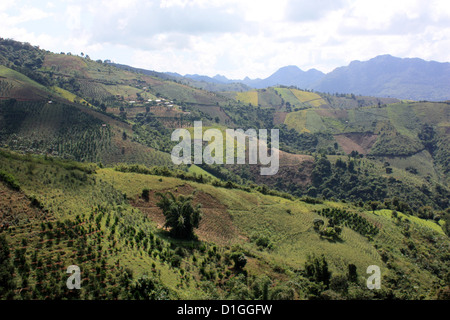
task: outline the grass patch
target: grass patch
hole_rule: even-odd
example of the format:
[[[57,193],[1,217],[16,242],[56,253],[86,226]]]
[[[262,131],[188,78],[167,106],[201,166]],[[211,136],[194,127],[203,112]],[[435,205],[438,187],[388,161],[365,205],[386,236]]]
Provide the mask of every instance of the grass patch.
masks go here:
[[[254,91],[240,92],[236,93],[236,100],[239,101],[244,104],[250,104],[253,106],[258,106],[258,91]]]

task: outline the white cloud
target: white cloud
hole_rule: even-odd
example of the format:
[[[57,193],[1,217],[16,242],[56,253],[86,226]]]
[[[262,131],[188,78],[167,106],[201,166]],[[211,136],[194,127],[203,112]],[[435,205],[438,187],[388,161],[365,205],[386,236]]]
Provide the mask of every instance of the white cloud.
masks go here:
[[[15,1],[13,0],[4,0],[0,2],[0,12],[2,12],[14,6]]]
[[[307,0],[290,0],[287,7],[286,12],[286,16],[292,21],[302,22],[309,21],[313,21],[318,20],[324,17],[329,13],[333,11],[338,10],[348,3],[344,0],[317,0],[313,1]]]
[[[73,5],[69,5],[65,11],[65,15],[66,25],[69,30],[77,30],[81,28],[82,26],[82,8],[79,6]]]
[[[2,37],[11,37],[57,51],[88,52],[90,56],[157,70],[214,75],[219,73],[231,78],[256,77],[266,77],[281,67],[287,65],[296,65],[303,69],[315,68],[327,72],[338,66],[347,64],[352,60],[364,60],[386,53],[402,57],[418,57],[431,60],[450,61],[450,7],[446,0],[380,0],[376,1],[358,0],[323,0],[319,1],[269,0],[163,0],[159,1],[83,0],[68,0],[29,5],[24,1],[1,1],[0,6],[0,32]]]
[[[51,16],[51,14],[44,10],[34,7],[25,6],[20,8],[19,14],[14,15],[9,15],[6,10],[12,6],[12,4],[10,4],[1,8],[0,9],[0,14],[2,18],[1,25],[8,26],[16,26],[23,23],[31,21],[40,20]]]

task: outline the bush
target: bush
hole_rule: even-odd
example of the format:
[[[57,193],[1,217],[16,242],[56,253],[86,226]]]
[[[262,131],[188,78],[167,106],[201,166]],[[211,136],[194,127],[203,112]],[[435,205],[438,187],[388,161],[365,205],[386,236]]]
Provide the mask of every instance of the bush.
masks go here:
[[[40,201],[35,197],[37,196],[31,195],[30,197],[31,205],[39,209],[43,209],[44,207]]]
[[[319,234],[324,237],[329,238],[333,240],[338,240],[341,232],[343,230],[338,226],[331,227],[329,226],[323,229],[324,230],[319,231]]]
[[[16,285],[13,279],[14,269],[13,265],[11,264],[9,244],[8,243],[5,236],[1,235],[0,238],[0,299],[9,299],[13,297]]]
[[[164,286],[161,281],[153,276],[145,276],[145,275],[138,279],[135,285],[133,285],[130,291],[131,296],[135,299],[142,300],[165,300],[169,299],[170,294],[169,289]]]
[[[176,254],[171,257],[170,262],[172,267],[176,267],[176,268],[180,267],[182,261],[182,257],[178,255],[177,256]]]
[[[253,236],[252,239],[258,247],[263,248],[271,249],[273,246],[272,242],[270,241],[269,237],[265,236]]]
[[[242,270],[245,266],[247,262],[247,258],[245,256],[242,252],[235,252],[231,255],[231,259],[234,263],[234,266],[236,270]]]
[[[146,188],[142,190],[142,199],[144,199],[147,203],[149,200],[150,190]]]
[[[348,279],[346,276],[342,275],[339,275],[332,278],[330,283],[330,287],[333,291],[341,293],[346,293],[348,290],[349,285],[348,283]]]
[[[4,182],[7,186],[14,190],[19,191],[20,191],[21,188],[19,183],[16,180],[14,176],[2,170],[0,170],[0,180]]]
[[[312,204],[321,204],[324,202],[321,200],[313,197],[307,196],[300,199],[300,200],[307,203]]]

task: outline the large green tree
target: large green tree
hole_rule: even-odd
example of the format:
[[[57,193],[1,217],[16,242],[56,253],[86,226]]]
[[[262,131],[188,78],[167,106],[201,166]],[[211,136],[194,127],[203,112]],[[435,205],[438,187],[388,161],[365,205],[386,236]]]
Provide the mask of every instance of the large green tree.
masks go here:
[[[170,232],[175,238],[191,239],[195,238],[194,228],[198,228],[201,217],[200,204],[194,207],[192,204],[192,196],[188,196],[186,197],[182,195],[175,197],[172,193],[168,192],[164,194],[158,192],[157,195],[161,198],[157,205],[161,208],[166,219],[165,227],[170,228]]]

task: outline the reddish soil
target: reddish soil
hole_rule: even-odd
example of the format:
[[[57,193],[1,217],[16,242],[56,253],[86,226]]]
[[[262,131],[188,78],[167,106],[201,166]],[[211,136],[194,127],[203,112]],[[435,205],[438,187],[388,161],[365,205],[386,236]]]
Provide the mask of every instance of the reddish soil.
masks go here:
[[[313,156],[292,154],[281,151],[280,150],[279,167],[278,173],[274,175],[262,176],[260,171],[261,165],[249,165],[250,171],[255,179],[255,183],[261,183],[272,186],[284,181],[289,181],[289,183],[304,186],[311,183],[311,174],[314,164],[314,160]],[[227,167],[234,171],[239,172],[240,170],[240,165],[227,165]]]
[[[234,225],[226,207],[220,201],[209,194],[202,191],[197,190],[193,197],[192,205],[202,204],[201,209],[203,216],[198,229],[195,231],[200,240],[210,241],[222,244],[230,244],[239,237],[239,233]],[[151,220],[157,223],[157,228],[163,228],[165,223],[165,218],[160,208],[156,205],[160,198],[156,196],[156,191],[151,190],[148,202],[139,197],[134,200],[131,204],[142,211],[143,213],[148,215]],[[162,193],[169,191],[176,196],[181,195],[192,195],[195,190],[190,184],[184,184],[174,189],[158,191]]]
[[[280,150],[280,165],[288,166],[295,165],[299,165],[306,161],[314,161],[314,157],[307,155],[301,155],[288,153]]]
[[[86,63],[79,57],[72,55],[46,55],[44,60],[43,67],[51,68],[52,66],[56,67],[57,72],[66,72],[64,71],[72,72],[75,70],[82,73],[86,77]]]

